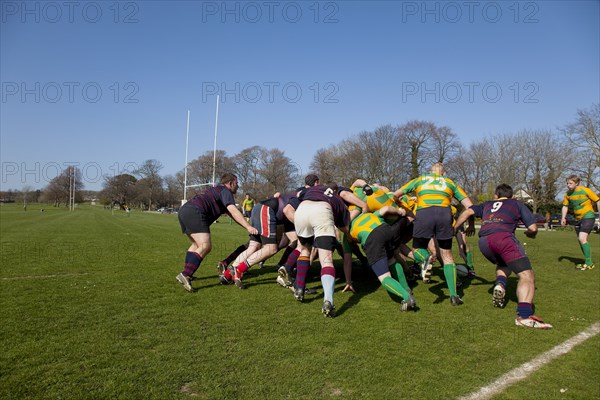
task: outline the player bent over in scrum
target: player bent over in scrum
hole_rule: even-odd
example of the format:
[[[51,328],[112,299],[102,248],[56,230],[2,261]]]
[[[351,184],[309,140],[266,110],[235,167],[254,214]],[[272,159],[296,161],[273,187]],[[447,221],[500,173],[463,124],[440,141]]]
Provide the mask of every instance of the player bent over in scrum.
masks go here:
[[[324,300],[322,311],[325,317],[334,317],[336,313],[333,298],[335,283],[335,271],[332,254],[337,242],[335,228],[337,227],[345,234],[349,234],[350,216],[347,206],[339,195],[331,188],[319,185],[309,188],[299,196],[301,201],[295,213],[295,226],[301,251],[297,261],[297,273],[294,288],[294,297],[299,301],[303,301],[304,296],[306,275],[310,267],[310,255],[313,245],[318,251],[319,261],[321,265],[321,281],[324,292]]]
[[[405,209],[389,206],[385,206],[373,213],[365,213],[353,220],[350,229],[350,234],[353,239],[360,242],[367,256],[369,265],[384,288],[389,292],[402,298],[401,311],[407,311],[416,309],[416,302],[408,285],[402,266],[394,257],[394,251],[401,242],[408,223]],[[394,266],[394,270],[397,279],[393,278],[389,268],[390,264]],[[344,250],[349,251],[348,246]]]
[[[176,280],[183,285],[184,289],[190,292],[194,292],[191,282],[195,272],[199,267],[204,258],[208,255],[212,248],[210,232],[210,226],[222,214],[227,214],[241,226],[245,228],[249,234],[258,234],[257,230],[246,221],[240,211],[236,208],[233,196],[238,190],[238,181],[236,176],[230,173],[226,173],[221,178],[221,183],[214,187],[210,187],[204,192],[195,196],[181,207],[178,213],[178,217],[182,232],[188,236],[191,243],[186,253],[183,271],[176,276]]]
[[[241,289],[245,289],[245,285],[242,281],[242,276],[251,266],[267,259],[273,255],[279,250],[277,238],[277,225],[283,225],[285,233],[291,242],[297,239],[294,229],[293,223],[295,210],[298,206],[299,202],[295,193],[290,193],[267,199],[260,202],[255,205],[252,211],[251,216],[252,225],[257,229],[258,234],[254,235],[250,235],[249,247],[237,257],[230,268],[223,273],[219,278],[221,283],[225,284],[230,283],[232,279],[236,286]]]

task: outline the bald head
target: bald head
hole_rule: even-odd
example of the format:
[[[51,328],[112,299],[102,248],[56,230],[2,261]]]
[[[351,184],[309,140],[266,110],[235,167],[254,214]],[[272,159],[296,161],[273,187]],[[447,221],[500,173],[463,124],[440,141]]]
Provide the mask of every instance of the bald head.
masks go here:
[[[436,163],[432,165],[430,172],[434,174],[441,175],[445,175],[446,172],[444,167],[443,163],[439,162],[436,162]]]

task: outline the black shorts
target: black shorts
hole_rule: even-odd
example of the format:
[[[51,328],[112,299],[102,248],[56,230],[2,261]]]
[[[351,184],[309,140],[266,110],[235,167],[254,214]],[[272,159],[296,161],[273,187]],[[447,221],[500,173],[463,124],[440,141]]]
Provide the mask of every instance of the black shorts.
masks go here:
[[[580,232],[582,232],[590,234],[593,229],[595,223],[595,219],[593,218],[584,218],[582,219],[576,223],[575,228],[576,233],[578,236]]]
[[[418,210],[414,223],[413,238],[424,238],[429,239],[435,237],[439,240],[443,240],[452,239],[454,235],[452,224],[452,218],[451,209],[448,207],[440,207],[435,206]]]
[[[407,217],[401,217],[391,224],[392,236],[392,245],[394,249],[398,247],[403,243],[405,243],[412,238],[412,223],[408,221]],[[407,241],[407,235],[411,237]]]
[[[181,227],[182,233],[188,234],[201,233],[210,233],[210,226],[213,221],[209,221],[202,211],[203,210],[199,207],[190,203],[186,203],[178,210],[178,218]]]
[[[377,261],[383,258],[389,258],[393,256],[394,248],[394,231],[390,225],[384,223],[373,230],[369,235],[363,247],[365,254],[370,265],[373,265]]]

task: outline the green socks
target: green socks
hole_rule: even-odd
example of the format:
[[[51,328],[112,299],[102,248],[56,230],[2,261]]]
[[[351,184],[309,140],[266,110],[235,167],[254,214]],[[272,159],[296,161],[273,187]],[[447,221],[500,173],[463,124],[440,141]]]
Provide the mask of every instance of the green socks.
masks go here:
[[[410,290],[402,265],[400,263],[396,263],[392,266],[396,274],[396,279],[405,290],[409,292]]]
[[[580,245],[584,256],[585,258],[585,263],[588,265],[592,265],[593,263],[591,257],[591,246],[589,242],[587,242]]]
[[[467,263],[467,267],[471,270],[474,270],[473,264],[473,260],[472,253],[473,252],[470,251],[466,252]]]
[[[404,299],[408,299],[410,292],[405,289],[399,282],[388,276],[383,279],[382,285],[387,291]],[[404,276],[403,272],[401,276]]]
[[[421,263],[423,263],[429,256],[429,252],[425,249],[414,249],[413,252],[413,258],[416,262]]]
[[[444,268],[444,274],[450,294],[450,296],[457,296],[456,287],[456,268],[455,264],[445,264],[443,268]]]

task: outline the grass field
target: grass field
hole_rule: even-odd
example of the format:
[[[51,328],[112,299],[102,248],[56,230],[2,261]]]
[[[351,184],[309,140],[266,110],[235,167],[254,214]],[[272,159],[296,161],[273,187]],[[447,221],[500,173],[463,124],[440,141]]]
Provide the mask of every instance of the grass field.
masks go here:
[[[214,249],[198,270],[197,293],[186,293],[174,278],[181,268],[188,239],[180,233],[176,216],[134,212],[129,215],[86,205],[71,213],[63,209],[30,205],[27,212],[15,205],[0,206],[0,306],[1,314],[0,399],[9,399],[367,399],[453,399],[472,392],[600,321],[600,268],[583,272],[572,268],[582,255],[573,231],[540,232],[535,241],[518,232],[532,260],[537,280],[536,313],[555,326],[554,330],[542,331],[514,327],[516,280],[510,279],[508,291],[509,305],[504,309],[492,308],[490,298],[495,269],[475,250],[476,278],[460,292],[466,304],[451,308],[440,268],[434,269],[434,283],[427,285],[419,283],[413,288],[420,310],[413,313],[400,313],[398,304],[380,286],[371,272],[354,267],[357,294],[341,293],[342,281],[338,282],[335,298],[339,316],[326,320],[321,314],[322,296],[316,263],[308,286],[320,289],[317,295],[307,296],[304,303],[295,302],[291,292],[275,284],[277,255],[261,269],[251,268],[245,291],[217,284],[216,262],[247,239],[243,229],[225,219],[212,227]],[[600,339],[597,335],[493,398],[498,399],[600,399]],[[600,265],[600,234],[590,235],[596,265]],[[474,248],[477,239],[468,238]]]

